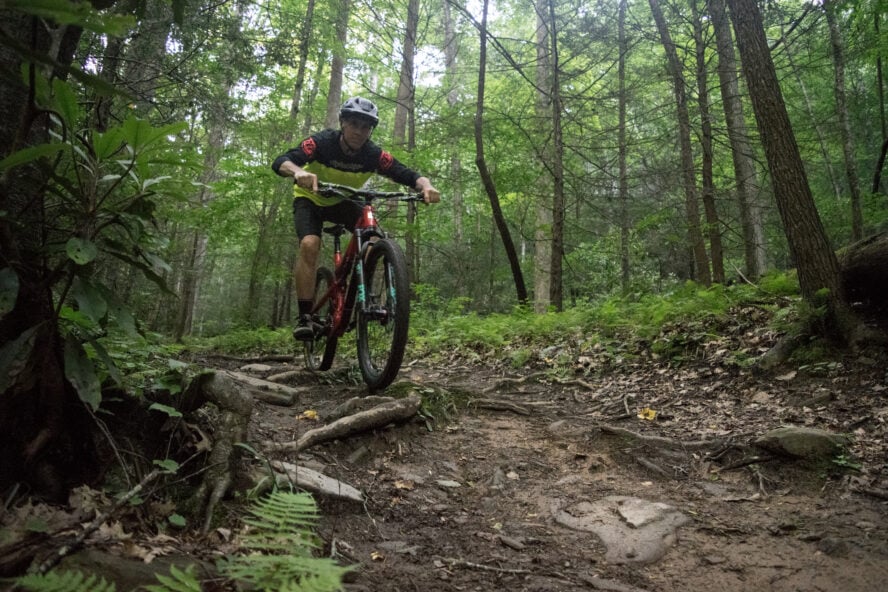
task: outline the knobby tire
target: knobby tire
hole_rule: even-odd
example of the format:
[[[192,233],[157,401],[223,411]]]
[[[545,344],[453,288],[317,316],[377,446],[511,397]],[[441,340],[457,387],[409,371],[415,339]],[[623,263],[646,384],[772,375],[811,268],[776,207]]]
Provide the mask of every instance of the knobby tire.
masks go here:
[[[406,260],[402,250],[397,244],[387,240],[380,240],[373,244],[364,266],[365,292],[367,300],[366,311],[359,311],[357,321],[357,345],[359,365],[365,382],[371,390],[382,390],[396,378],[403,360],[408,337],[409,313],[409,284]]]

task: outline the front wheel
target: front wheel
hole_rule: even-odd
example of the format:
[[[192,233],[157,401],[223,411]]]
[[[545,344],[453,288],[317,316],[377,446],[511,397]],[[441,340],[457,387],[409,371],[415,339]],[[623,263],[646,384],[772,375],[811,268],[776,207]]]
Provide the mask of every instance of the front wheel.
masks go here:
[[[304,362],[306,367],[311,370],[320,371],[328,370],[332,365],[337,347],[338,338],[329,335],[332,323],[331,314],[332,308],[330,298],[324,305],[314,313],[313,320],[316,324],[316,333],[313,340],[304,342]],[[319,267],[317,271],[313,301],[316,304],[328,291],[334,280],[333,272],[325,267]]]
[[[372,245],[364,266],[365,303],[358,309],[357,322],[357,347],[359,364],[364,380],[371,390],[384,389],[395,379],[402,363],[408,337],[409,311],[409,282],[405,256],[398,245],[388,240],[379,240]]]

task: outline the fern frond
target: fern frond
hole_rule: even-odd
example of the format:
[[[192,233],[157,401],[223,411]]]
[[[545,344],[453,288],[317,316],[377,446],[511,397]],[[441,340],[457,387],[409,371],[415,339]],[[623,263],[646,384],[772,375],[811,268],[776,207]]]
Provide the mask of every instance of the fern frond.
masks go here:
[[[30,574],[17,579],[15,584],[29,592],[117,592],[114,582],[108,582],[103,578],[99,579],[94,574],[85,574],[77,570],[65,571],[54,570],[44,574]]]
[[[283,491],[276,491],[255,502],[250,510],[252,517],[245,520],[253,529],[243,537],[243,546],[254,552],[249,555],[234,557],[220,565],[220,572],[232,579],[251,584],[254,588],[270,592],[333,592],[341,589],[343,575],[350,569],[340,566],[332,559],[315,557],[313,553],[319,546],[319,539],[311,532],[319,517],[317,506],[309,494]]]
[[[151,585],[145,587],[149,592],[201,592],[201,585],[194,573],[195,569],[194,565],[188,565],[184,571],[179,569],[174,565],[170,565],[170,576],[160,574],[156,574],[157,579],[161,585]]]

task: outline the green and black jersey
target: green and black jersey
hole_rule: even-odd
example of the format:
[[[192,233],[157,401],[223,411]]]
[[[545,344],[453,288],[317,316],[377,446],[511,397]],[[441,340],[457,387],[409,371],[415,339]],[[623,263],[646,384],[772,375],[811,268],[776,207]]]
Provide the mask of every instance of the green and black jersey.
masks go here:
[[[339,140],[340,131],[328,129],[311,136],[303,141],[298,147],[291,149],[276,159],[271,167],[277,174],[282,163],[288,160],[307,171],[317,175],[319,182],[333,183],[359,188],[374,174],[380,174],[413,189],[420,174],[402,164],[389,153],[371,141],[367,142],[357,154],[349,156],[342,151]],[[294,196],[307,198],[321,206],[328,206],[339,202],[342,198],[321,196],[294,184]]]

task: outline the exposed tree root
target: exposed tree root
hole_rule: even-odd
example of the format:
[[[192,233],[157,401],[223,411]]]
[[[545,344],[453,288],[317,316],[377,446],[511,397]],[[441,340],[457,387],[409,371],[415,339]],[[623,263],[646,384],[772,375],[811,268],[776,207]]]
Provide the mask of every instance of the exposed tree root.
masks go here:
[[[717,449],[723,446],[724,442],[720,440],[682,441],[659,436],[649,436],[640,434],[624,428],[607,425],[599,425],[598,428],[601,432],[626,438],[657,448],[665,448],[675,450],[696,450]]]
[[[307,431],[300,436],[296,441],[282,443],[270,441],[265,441],[261,444],[266,450],[284,452],[299,452],[316,444],[342,438],[357,433],[386,426],[390,423],[404,421],[414,416],[418,412],[421,402],[421,397],[413,392],[407,397],[380,404],[370,409],[337,420],[327,425]]]
[[[190,504],[195,516],[204,513],[203,534],[209,531],[215,507],[227,492],[232,482],[232,474],[237,457],[235,444],[246,441],[248,423],[252,414],[253,399],[228,373],[215,372],[201,375],[193,381],[186,391],[185,401],[189,403],[189,411],[195,410],[206,402],[214,403],[221,410],[221,418],[214,432],[214,443],[207,462],[207,469],[202,482],[193,495]]]

